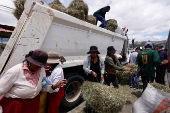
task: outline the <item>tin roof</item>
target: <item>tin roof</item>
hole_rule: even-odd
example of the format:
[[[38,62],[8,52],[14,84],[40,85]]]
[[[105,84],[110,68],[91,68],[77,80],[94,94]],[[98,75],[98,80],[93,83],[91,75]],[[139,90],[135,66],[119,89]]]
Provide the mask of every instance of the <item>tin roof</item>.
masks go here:
[[[4,32],[11,33],[14,31],[3,29],[4,28],[0,28],[0,32]]]

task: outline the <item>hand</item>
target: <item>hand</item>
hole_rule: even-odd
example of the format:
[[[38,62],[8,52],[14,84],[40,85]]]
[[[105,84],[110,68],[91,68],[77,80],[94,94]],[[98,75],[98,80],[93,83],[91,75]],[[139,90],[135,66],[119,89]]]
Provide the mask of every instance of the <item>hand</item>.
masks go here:
[[[132,68],[128,67],[125,67],[125,71],[131,71]]]
[[[168,62],[168,60],[164,60],[160,63],[163,65],[163,64],[167,64]]]
[[[93,77],[97,77],[97,74],[94,72],[92,72]]]
[[[60,80],[54,85],[53,86],[54,89],[59,88],[62,86],[66,86],[67,82],[67,80],[65,79],[61,79],[63,80]]]
[[[104,80],[104,76],[102,74],[101,76],[101,80]]]
[[[108,24],[107,20],[106,22],[105,20],[106,26]]]
[[[137,77],[141,76],[140,75],[140,72],[137,72]]]

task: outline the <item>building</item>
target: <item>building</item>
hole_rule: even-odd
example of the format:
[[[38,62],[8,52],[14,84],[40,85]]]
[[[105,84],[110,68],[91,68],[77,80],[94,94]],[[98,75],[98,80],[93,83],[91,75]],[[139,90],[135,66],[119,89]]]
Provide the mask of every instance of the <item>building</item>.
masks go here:
[[[6,44],[10,37],[15,27],[11,26],[4,25],[0,24],[0,43],[2,44]]]

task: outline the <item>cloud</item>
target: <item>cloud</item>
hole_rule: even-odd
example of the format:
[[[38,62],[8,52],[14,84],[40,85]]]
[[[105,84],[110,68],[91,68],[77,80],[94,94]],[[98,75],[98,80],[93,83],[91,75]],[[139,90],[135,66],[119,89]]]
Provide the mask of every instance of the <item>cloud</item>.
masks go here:
[[[1,17],[0,20],[0,24],[12,26],[16,26],[16,25],[18,21],[13,15],[13,13],[12,15],[13,10],[11,10],[15,8],[14,3],[13,5],[13,0],[7,0],[9,1],[5,0],[0,0],[0,6],[1,4],[0,9],[0,13]],[[11,9],[3,7],[5,6],[10,7]]]
[[[88,4],[89,8],[89,14],[92,14],[99,9],[105,6],[109,5],[111,6],[111,10],[106,15],[106,19],[116,19],[120,27],[127,27],[129,30],[128,34],[130,38],[135,37],[136,37],[136,40],[143,40],[147,41],[148,39],[149,38],[155,40],[164,40],[166,36],[162,35],[156,35],[159,33],[163,33],[169,31],[170,27],[170,17],[169,13],[170,9],[170,0],[84,0],[84,2]],[[17,21],[13,15],[8,13],[2,13],[2,11],[0,11],[1,16],[0,21],[1,25],[3,23],[9,25],[16,25]],[[0,0],[0,4],[2,4],[2,3],[7,6],[14,7],[14,4],[13,6],[9,5],[13,2],[10,0],[7,2],[3,2],[7,0]],[[65,7],[68,7],[72,0],[60,0]],[[45,0],[51,2],[54,0]],[[11,2],[10,4],[8,3]]]

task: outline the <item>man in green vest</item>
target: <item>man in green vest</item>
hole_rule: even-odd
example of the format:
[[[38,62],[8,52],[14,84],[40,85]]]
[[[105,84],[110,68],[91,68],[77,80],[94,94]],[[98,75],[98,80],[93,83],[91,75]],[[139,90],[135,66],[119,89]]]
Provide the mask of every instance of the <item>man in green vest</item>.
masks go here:
[[[147,85],[149,82],[153,82],[155,78],[155,67],[158,66],[168,63],[168,60],[164,60],[161,62],[159,58],[159,55],[157,51],[152,49],[152,43],[150,42],[146,42],[145,45],[145,49],[143,51],[139,52],[137,57],[136,62],[140,68],[140,73],[142,78],[143,86],[143,92],[146,89]]]

